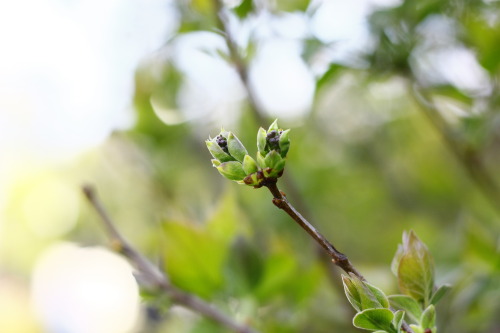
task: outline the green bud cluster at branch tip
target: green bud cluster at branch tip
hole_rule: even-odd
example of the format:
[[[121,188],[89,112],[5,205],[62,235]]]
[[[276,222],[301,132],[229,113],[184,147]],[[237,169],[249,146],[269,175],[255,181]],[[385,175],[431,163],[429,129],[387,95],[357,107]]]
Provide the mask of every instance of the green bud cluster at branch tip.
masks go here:
[[[212,163],[224,177],[242,184],[257,187],[263,186],[266,180],[275,179],[279,178],[283,173],[287,154],[290,146],[289,135],[290,129],[284,130],[280,129],[276,119],[267,130],[260,128],[257,134],[257,158],[253,159],[248,153],[246,149],[236,136],[232,132],[228,132],[222,129],[219,135],[206,141],[207,146],[213,158]]]

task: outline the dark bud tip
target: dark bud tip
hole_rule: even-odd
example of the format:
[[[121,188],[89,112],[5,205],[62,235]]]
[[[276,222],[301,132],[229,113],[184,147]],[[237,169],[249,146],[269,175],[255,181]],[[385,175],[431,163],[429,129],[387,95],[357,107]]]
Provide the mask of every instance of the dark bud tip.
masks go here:
[[[274,130],[270,131],[267,135],[267,138],[270,139],[276,137],[278,135],[278,131]]]
[[[216,137],[216,142],[223,151],[229,154],[228,148],[227,145],[227,139],[221,135],[220,135]]]
[[[273,130],[267,133],[267,140],[268,146],[270,150],[275,150],[279,152],[279,145],[280,135],[281,135],[277,130]]]

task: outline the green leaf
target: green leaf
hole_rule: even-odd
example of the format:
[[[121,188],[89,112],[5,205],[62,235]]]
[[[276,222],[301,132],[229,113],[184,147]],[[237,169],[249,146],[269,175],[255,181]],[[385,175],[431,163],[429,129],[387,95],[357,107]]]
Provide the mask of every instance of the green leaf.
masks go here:
[[[290,279],[293,279],[297,269],[297,261],[288,254],[278,253],[279,254],[274,254],[266,259],[265,264],[264,274],[262,277],[261,282],[255,290],[255,296],[261,300],[267,300],[277,295],[281,295],[285,292],[287,284]]]
[[[280,137],[279,144],[281,157],[284,158],[286,157],[289,150],[290,145],[289,136],[290,129],[287,129],[282,132]]]
[[[416,300],[409,296],[405,295],[392,295],[388,297],[391,307],[397,310],[401,310],[405,311],[409,319],[413,322],[418,323],[422,314],[422,310],[420,306]]]
[[[245,155],[242,165],[242,167],[246,174],[248,175],[250,174],[258,171],[258,167],[256,162],[253,158],[248,155]]]
[[[381,330],[394,331],[392,327],[392,322],[394,318],[394,314],[388,309],[383,309],[381,308],[375,309],[367,309],[357,314],[356,315],[353,320],[353,325],[358,328],[369,330]]]
[[[227,144],[230,155],[237,159],[238,161],[243,162],[244,157],[248,154],[247,150],[239,140],[233,133],[229,132],[229,133],[227,137]]]
[[[210,297],[224,286],[223,276],[221,273],[224,261],[228,252],[228,244],[205,230],[197,228],[196,226],[177,222],[167,222],[163,226],[165,240],[164,247],[165,266],[169,277],[175,285],[187,291],[195,293],[203,297]]]
[[[266,144],[266,140],[267,132],[261,127],[260,127],[257,134],[257,145],[258,151],[262,153],[264,155],[265,148]]]
[[[398,333],[402,332],[401,331],[401,327],[403,323],[405,315],[405,312],[400,310],[394,313],[394,318],[392,322],[393,326],[396,328]]]
[[[431,298],[430,303],[434,305],[435,305],[439,302],[441,298],[447,294],[451,289],[451,286],[449,285],[441,285],[436,291]]]
[[[400,290],[405,294],[412,297],[425,306],[429,305],[434,287],[434,266],[432,257],[425,244],[421,242],[413,231],[408,234],[404,234],[402,247],[403,251],[398,266],[398,280]]]
[[[206,222],[206,232],[211,235],[228,244],[229,244],[236,235],[242,233],[246,226],[245,221],[239,209],[239,206],[237,202],[237,198],[232,187],[228,187],[221,196],[220,196],[213,213]]]
[[[217,160],[221,162],[226,162],[233,161],[236,159],[231,156],[223,151],[221,147],[212,139],[213,140],[207,140],[205,141],[208,149],[212,156]]]
[[[254,7],[253,0],[243,0],[238,6],[234,8],[234,11],[239,18],[242,19],[246,18],[253,10]]]
[[[246,174],[242,167],[242,163],[235,161],[231,161],[229,162],[225,162],[216,167],[217,169],[225,178],[236,181],[242,181],[246,176]]]
[[[423,313],[420,320],[420,326],[425,329],[432,329],[435,325],[436,318],[436,314],[434,305],[430,304]]]
[[[231,288],[242,293],[248,292],[257,286],[263,277],[264,267],[264,259],[261,253],[254,243],[247,240],[247,238],[239,237],[234,240],[229,252],[226,271],[227,281]]]

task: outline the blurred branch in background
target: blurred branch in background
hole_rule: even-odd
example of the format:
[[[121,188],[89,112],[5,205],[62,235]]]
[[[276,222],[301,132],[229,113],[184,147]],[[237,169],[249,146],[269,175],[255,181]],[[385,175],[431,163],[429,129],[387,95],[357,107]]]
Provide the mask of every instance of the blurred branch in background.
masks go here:
[[[223,36],[229,52],[229,56],[244,87],[247,93],[247,97],[250,108],[256,119],[259,124],[262,124],[266,122],[266,117],[263,111],[258,104],[257,100],[249,81],[249,72],[247,60],[245,60],[240,51],[229,25],[229,18],[224,9],[224,5],[221,0],[213,0],[218,28],[221,32]]]
[[[444,143],[462,166],[468,175],[496,211],[500,214],[500,189],[495,179],[489,170],[485,165],[481,155],[477,148],[469,145],[461,139],[460,133],[456,132],[446,121],[438,108],[432,100],[418,84],[414,83],[410,90],[412,96],[421,110],[441,137]]]
[[[111,245],[112,249],[128,258],[138,270],[140,274],[140,280],[144,282],[147,287],[152,288],[159,289],[170,297],[174,303],[188,308],[199,314],[204,316],[237,333],[257,333],[256,331],[244,325],[237,322],[211,305],[194,295],[183,291],[177,288],[170,283],[166,275],[162,272],[131,245],[127,241],[119,232],[98,197],[94,188],[89,185],[83,185],[82,190],[86,198],[98,214],[105,228],[107,234],[111,241]]]

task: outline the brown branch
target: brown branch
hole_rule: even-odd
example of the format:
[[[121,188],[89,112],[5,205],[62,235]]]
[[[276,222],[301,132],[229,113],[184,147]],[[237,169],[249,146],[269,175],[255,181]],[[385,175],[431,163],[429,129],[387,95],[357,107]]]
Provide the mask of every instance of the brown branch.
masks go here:
[[[269,189],[273,196],[273,203],[279,208],[283,210],[308,233],[326,252],[332,259],[333,263],[349,274],[349,273],[353,274],[364,281],[365,279],[359,271],[352,265],[347,256],[339,251],[300,214],[288,201],[284,193],[279,190],[275,181],[271,181],[265,185]]]
[[[280,191],[277,185],[277,180],[270,180],[265,185],[273,195],[273,204],[284,211],[307,232],[332,259],[333,263],[349,274],[353,274],[365,282],[366,280],[358,270],[352,265],[347,256],[339,251],[310,223],[293,207],[287,199],[284,192]],[[413,333],[413,330],[404,322],[401,328],[403,331],[409,333]]]
[[[208,303],[194,295],[181,290],[171,284],[167,277],[156,266],[133,247],[127,241],[119,232],[98,197],[93,187],[85,185],[82,190],[86,198],[98,214],[105,228],[107,234],[111,241],[113,249],[127,257],[136,268],[141,275],[141,277],[148,286],[156,288],[167,294],[174,303],[181,305],[214,321],[237,333],[258,333],[249,327],[235,321],[230,317]]]

